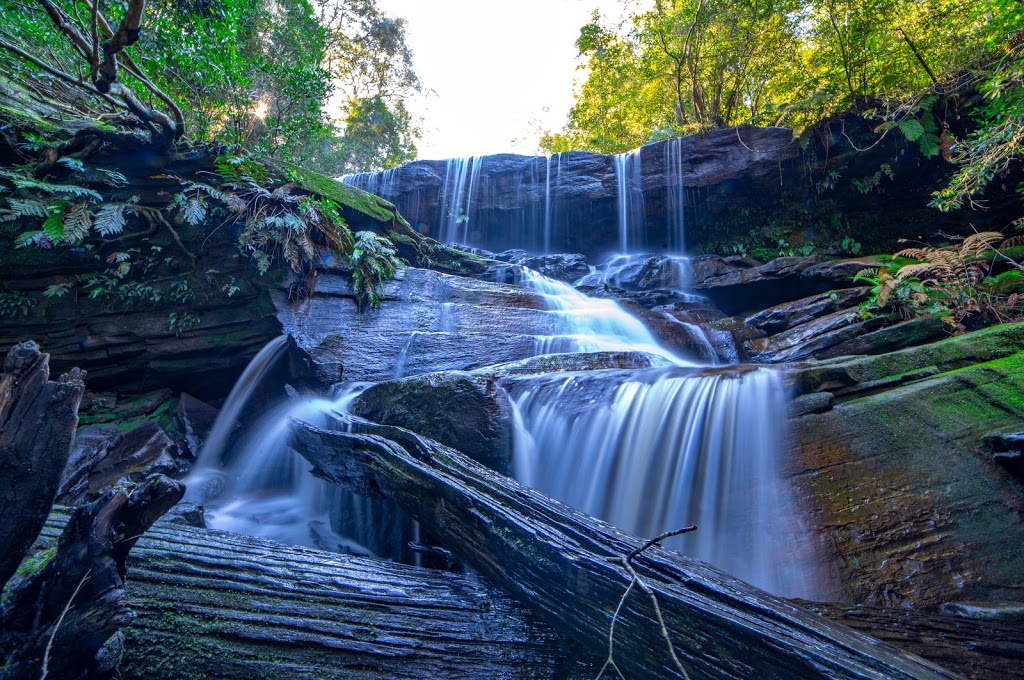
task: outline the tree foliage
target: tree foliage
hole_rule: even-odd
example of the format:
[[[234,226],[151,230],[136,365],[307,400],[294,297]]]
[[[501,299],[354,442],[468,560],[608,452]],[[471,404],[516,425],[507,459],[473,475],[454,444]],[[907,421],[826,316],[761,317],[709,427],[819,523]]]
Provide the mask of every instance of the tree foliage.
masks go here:
[[[54,70],[66,75],[61,86],[82,85],[91,98],[79,107],[92,116],[114,114],[118,104],[102,91],[104,46],[134,6],[143,20],[135,42],[122,47],[118,86],[151,109],[180,108],[188,141],[211,142],[309,164],[328,171],[380,169],[385,162],[408,160],[415,152],[416,127],[400,101],[419,87],[401,20],[385,16],[372,0],[168,0],[121,2],[94,0],[0,0],[5,23],[0,29],[0,47],[19,58],[12,60],[13,76],[32,89],[56,91]],[[68,39],[70,25],[83,40]],[[358,149],[337,160],[338,150]],[[92,48],[94,34],[101,48]]]
[[[1012,0],[967,1],[959,0],[656,0],[649,11],[636,12],[624,26],[609,26],[597,14],[581,30],[577,43],[587,75],[579,90],[565,131],[548,136],[542,144],[553,152],[577,147],[615,153],[667,136],[744,123],[802,128],[831,114],[871,100],[887,100],[913,95],[989,55],[1021,18],[1021,4]]]

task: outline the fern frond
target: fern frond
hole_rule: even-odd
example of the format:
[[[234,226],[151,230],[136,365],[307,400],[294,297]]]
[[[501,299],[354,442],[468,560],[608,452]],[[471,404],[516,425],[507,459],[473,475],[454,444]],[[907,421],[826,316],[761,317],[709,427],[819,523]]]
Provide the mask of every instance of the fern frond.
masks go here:
[[[89,206],[85,203],[73,203],[68,206],[63,215],[64,233],[63,241],[68,243],[75,244],[80,244],[88,237],[93,225],[89,212]]]
[[[999,244],[998,248],[1001,250],[1011,248],[1022,245],[1024,245],[1024,235],[1018,235],[1004,240]]]
[[[126,225],[126,220],[124,215],[126,204],[120,203],[111,203],[101,206],[96,212],[94,218],[94,225],[97,231],[101,236],[105,237],[115,234],[121,233]]]
[[[40,200],[17,198],[12,197],[7,200],[7,207],[5,211],[5,216],[9,216],[8,219],[15,219],[24,217],[45,218],[49,215],[49,203]]]
[[[960,247],[961,256],[966,259],[976,257],[992,249],[995,245],[1003,240],[1003,235],[999,232],[979,232],[966,238]]]
[[[936,249],[928,247],[913,247],[911,248],[904,249],[892,255],[895,258],[906,258],[910,259],[923,260],[927,259],[928,255]]]
[[[42,192],[50,194],[92,198],[98,201],[103,201],[102,195],[93,190],[72,184],[53,184],[45,181],[33,179],[14,172],[0,170],[0,175],[14,184],[16,188]]]
[[[188,202],[182,207],[181,216],[185,223],[194,226],[201,224],[205,220],[207,213],[207,208],[205,198],[198,194],[188,198]]]

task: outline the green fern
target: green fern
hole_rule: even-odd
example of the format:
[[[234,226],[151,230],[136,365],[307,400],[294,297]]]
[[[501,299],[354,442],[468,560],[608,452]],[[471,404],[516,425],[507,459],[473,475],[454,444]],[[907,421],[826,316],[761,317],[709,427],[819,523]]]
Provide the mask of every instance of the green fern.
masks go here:
[[[397,258],[396,251],[389,240],[369,231],[360,231],[355,234],[355,241],[349,262],[352,272],[353,288],[357,306],[361,311],[368,304],[375,309],[379,309],[382,301],[381,296],[386,282],[394,279],[399,268],[403,266],[401,260]]]
[[[54,195],[62,195],[80,198],[91,198],[97,201],[102,201],[103,197],[94,190],[72,184],[55,184],[31,178],[16,172],[0,170],[0,176],[6,179],[19,189],[42,192]]]

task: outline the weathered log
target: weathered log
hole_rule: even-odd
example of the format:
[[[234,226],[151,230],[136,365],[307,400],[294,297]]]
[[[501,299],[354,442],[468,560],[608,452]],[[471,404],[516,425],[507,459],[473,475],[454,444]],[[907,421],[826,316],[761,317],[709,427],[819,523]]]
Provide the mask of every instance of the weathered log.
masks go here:
[[[956,671],[973,680],[1002,680],[1020,676],[1024,670],[1024,620],[973,619],[936,612],[924,612],[904,609],[812,603],[803,603],[811,610],[857,630],[921,656]]]
[[[579,664],[574,672],[565,638],[534,619],[522,606],[475,575],[452,573],[274,543],[270,541],[164,521],[156,524],[138,543],[129,555],[127,590],[138,618],[124,632],[126,640],[120,671],[123,678],[180,680],[188,678],[276,678],[415,679],[592,678],[596,670]],[[54,541],[67,514],[56,512],[44,531],[44,540]]]
[[[134,618],[124,587],[127,556],[139,537],[184,494],[183,484],[157,474],[132,491],[112,490],[92,503],[75,510],[56,543],[56,550],[37,557],[22,579],[9,586],[4,598],[3,623],[0,639],[4,663],[0,676],[5,680],[34,680],[42,676],[72,680],[102,676],[112,670],[113,660],[100,651],[111,637]]]
[[[49,381],[49,355],[41,352],[35,342],[29,341],[17,345],[7,354],[0,383],[0,518],[0,547],[0,587],[7,583],[38,534],[48,514],[70,451],[78,421],[77,410],[84,388],[84,372],[74,368],[55,382]]]
[[[653,544],[644,551],[645,543],[489,470],[453,450],[400,429],[348,418],[349,431],[327,431],[296,422],[291,444],[314,465],[317,474],[360,492],[392,497],[447,548],[532,609],[539,616],[595,654],[607,655],[614,669],[627,677],[706,678],[851,678],[866,679],[953,678],[958,676],[912,655],[827,620],[737,580],[711,566]]]

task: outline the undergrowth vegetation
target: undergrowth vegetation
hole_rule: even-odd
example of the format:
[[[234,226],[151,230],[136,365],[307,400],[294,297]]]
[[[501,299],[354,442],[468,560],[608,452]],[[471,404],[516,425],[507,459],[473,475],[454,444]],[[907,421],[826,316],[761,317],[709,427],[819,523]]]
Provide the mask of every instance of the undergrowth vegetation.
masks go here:
[[[854,279],[871,286],[871,295],[860,307],[861,316],[868,317],[881,314],[891,314],[903,320],[930,314],[939,315],[955,330],[960,331],[1019,318],[1024,308],[1024,268],[1006,253],[1024,244],[1024,236],[1005,237],[1001,232],[980,232],[943,248],[919,244],[894,253],[887,266],[863,269]]]

